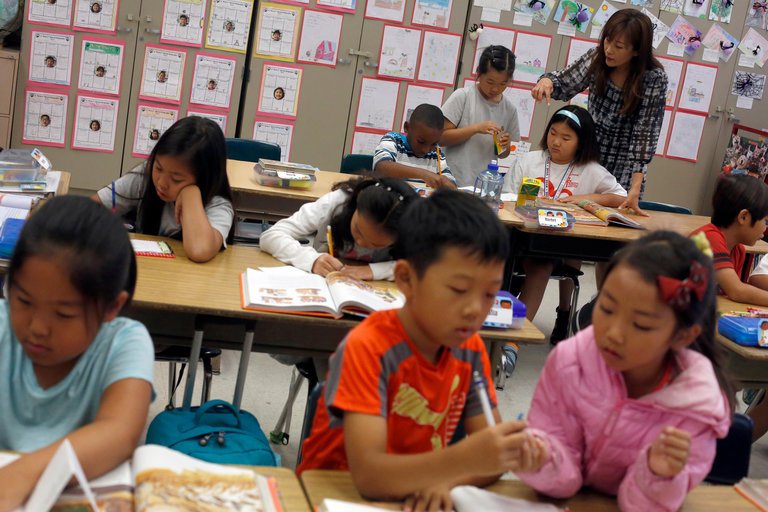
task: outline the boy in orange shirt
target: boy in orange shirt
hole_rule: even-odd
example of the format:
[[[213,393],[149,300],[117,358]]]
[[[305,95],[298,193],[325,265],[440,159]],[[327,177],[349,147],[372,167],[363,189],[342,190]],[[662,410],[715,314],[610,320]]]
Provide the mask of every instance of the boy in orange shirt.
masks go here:
[[[509,244],[505,229],[487,206],[475,197],[460,192],[440,189],[427,198],[413,203],[405,213],[397,236],[400,253],[406,255],[395,266],[395,281],[407,299],[403,309],[375,312],[350,332],[330,360],[330,368],[311,431],[303,446],[304,458],[296,472],[312,469],[349,469],[360,494],[373,499],[407,499],[406,509],[452,510],[449,489],[458,484],[487,485],[507,470],[525,470],[536,455],[536,445],[523,431],[526,423],[517,421],[501,422],[490,376],[490,364],[483,342],[477,333],[488,314],[501,285]],[[489,428],[472,376],[476,370],[484,377],[496,424]],[[449,445],[461,421],[469,437]]]

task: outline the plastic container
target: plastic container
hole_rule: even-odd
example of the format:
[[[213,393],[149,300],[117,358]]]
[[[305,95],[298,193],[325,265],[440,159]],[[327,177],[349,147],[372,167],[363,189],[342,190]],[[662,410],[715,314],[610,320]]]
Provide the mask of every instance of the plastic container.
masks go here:
[[[768,318],[760,318],[723,315],[718,319],[718,333],[740,345],[755,347],[768,347]]]
[[[275,171],[267,169],[255,169],[254,175],[256,182],[260,185],[281,188],[307,190],[311,189],[317,179],[315,175],[297,173],[285,171]]]
[[[39,162],[33,155],[33,153],[39,154],[42,159],[47,163],[47,159],[37,150],[31,151],[24,149],[7,149],[0,152],[0,183],[8,185],[19,184],[28,184],[41,183],[45,186],[45,180],[47,169],[41,166]]]
[[[501,195],[504,178],[498,171],[498,166],[495,160],[488,164],[487,169],[480,173],[476,179],[474,187],[474,194],[480,198],[484,202],[497,214],[501,204]]]
[[[500,291],[497,295],[493,306],[482,326],[487,327],[510,328],[517,329],[522,328],[524,324],[526,316],[526,305],[507,291]]]

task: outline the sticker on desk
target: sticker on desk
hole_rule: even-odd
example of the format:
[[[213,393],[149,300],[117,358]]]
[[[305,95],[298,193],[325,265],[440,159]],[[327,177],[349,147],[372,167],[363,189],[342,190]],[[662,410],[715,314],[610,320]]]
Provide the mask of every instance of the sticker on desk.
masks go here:
[[[566,214],[563,210],[547,209],[540,208],[538,211],[538,220],[539,226],[547,228],[564,229],[568,229],[569,226]]]
[[[135,253],[138,256],[144,256],[168,258],[175,258],[176,256],[168,243],[164,241],[145,240],[133,239],[132,238],[131,243]]]

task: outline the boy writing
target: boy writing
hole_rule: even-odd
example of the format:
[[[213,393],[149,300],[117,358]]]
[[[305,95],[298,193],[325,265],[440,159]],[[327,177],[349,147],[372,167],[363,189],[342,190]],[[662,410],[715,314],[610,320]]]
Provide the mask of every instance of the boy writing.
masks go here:
[[[490,375],[490,363],[478,332],[502,283],[504,264],[509,248],[507,233],[490,209],[475,197],[442,188],[426,199],[412,202],[402,219],[397,242],[406,258],[396,261],[395,281],[407,299],[403,309],[375,312],[348,334],[330,360],[330,368],[311,432],[303,447],[304,458],[297,471],[312,469],[349,469],[360,493],[372,499],[409,499],[405,509],[453,510],[448,491],[458,484],[487,485],[507,470],[524,471],[530,463],[535,444],[523,430],[525,422],[511,421],[501,423]],[[471,385],[474,371],[484,376],[496,424],[490,428],[483,413],[478,388]],[[449,446],[461,421],[469,436]]]
[[[373,169],[378,175],[400,178],[422,179],[430,188],[448,187],[456,188],[455,179],[448,167],[444,155],[438,151],[438,145],[443,133],[444,117],[439,107],[427,104],[421,104],[413,110],[408,121],[404,123],[405,134],[390,132],[384,135],[374,153]]]
[[[763,306],[768,306],[768,291],[742,281],[746,256],[745,245],[751,246],[761,239],[766,228],[766,219],[768,215],[768,185],[749,175],[722,175],[718,180],[712,200],[713,210],[710,223],[695,230],[692,234],[701,232],[705,234],[712,248],[715,277],[722,294],[735,301]]]

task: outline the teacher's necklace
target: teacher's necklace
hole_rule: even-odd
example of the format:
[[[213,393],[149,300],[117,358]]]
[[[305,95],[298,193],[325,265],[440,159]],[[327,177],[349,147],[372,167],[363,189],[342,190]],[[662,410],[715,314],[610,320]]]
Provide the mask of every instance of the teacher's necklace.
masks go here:
[[[572,171],[573,162],[569,163],[567,168],[561,179],[557,188],[552,196],[549,195],[550,169],[551,158],[548,156],[545,163],[545,169],[544,180],[542,188],[544,192],[544,196],[547,198],[557,199],[562,191]]]

